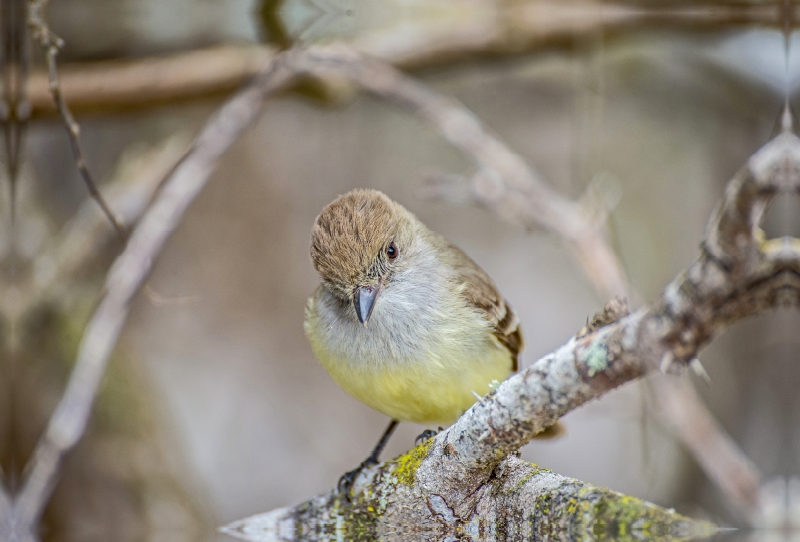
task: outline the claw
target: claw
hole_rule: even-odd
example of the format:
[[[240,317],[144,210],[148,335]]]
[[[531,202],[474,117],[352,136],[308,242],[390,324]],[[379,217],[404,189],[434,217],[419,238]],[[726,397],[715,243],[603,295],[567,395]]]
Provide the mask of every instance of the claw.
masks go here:
[[[428,429],[425,430],[419,435],[415,438],[415,446],[422,442],[426,441],[431,438],[437,435],[437,433],[443,429],[439,427],[439,431]]]
[[[337,485],[338,492],[349,502],[352,502],[351,495],[352,497],[352,487],[355,481],[364,469],[370,466],[377,464],[379,462],[369,459],[364,461],[356,468],[343,474]]]

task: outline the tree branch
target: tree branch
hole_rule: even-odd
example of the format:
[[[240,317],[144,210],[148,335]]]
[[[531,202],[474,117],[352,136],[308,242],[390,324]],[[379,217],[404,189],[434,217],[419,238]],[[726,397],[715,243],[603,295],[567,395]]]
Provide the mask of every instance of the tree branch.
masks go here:
[[[20,532],[35,525],[49,498],[57,478],[60,463],[64,456],[80,439],[87,425],[93,401],[107,363],[130,309],[130,303],[149,273],[156,257],[167,238],[177,226],[187,208],[211,176],[219,159],[258,115],[265,97],[283,86],[292,76],[279,62],[269,61],[263,68],[258,78],[231,98],[207,123],[185,155],[167,177],[155,200],[134,230],[124,251],[116,260],[107,277],[105,294],[88,325],[81,342],[76,362],[66,390],[43,435],[26,470],[28,475],[16,501],[16,519]]]
[[[688,270],[676,277],[658,300],[630,315],[572,340],[511,378],[471,408],[448,429],[399,458],[365,471],[355,482],[352,503],[332,490],[297,506],[249,518],[225,527],[228,533],[253,541],[329,540],[336,524],[356,531],[363,539],[425,528],[429,540],[448,540],[447,535],[471,525],[494,525],[492,532],[469,531],[471,540],[488,540],[535,523],[536,514],[546,514],[542,499],[554,498],[543,471],[534,472],[510,492],[526,499],[529,491],[535,495],[526,507],[509,516],[497,517],[510,493],[501,476],[505,458],[566,413],[620,385],[658,369],[664,358],[688,363],[703,346],[730,323],[776,306],[800,304],[800,240],[788,238],[763,242],[757,224],[769,199],[780,190],[800,190],[800,138],[786,131],[759,150],[730,183],[723,200],[710,220],[702,253]],[[569,502],[580,508],[580,496]]]
[[[194,98],[216,97],[232,92],[258,74],[263,65],[277,54],[273,47],[252,45],[248,46],[226,46],[141,59],[65,64],[60,69],[61,89],[72,110],[83,112],[117,111],[142,107],[150,107],[173,102],[181,103]],[[28,97],[34,116],[51,115],[57,113],[48,89],[48,72],[36,71],[30,75]]]
[[[57,298],[69,289],[69,285],[77,272],[97,255],[98,248],[116,238],[115,230],[92,198],[87,198],[75,214],[31,262],[32,273],[14,279],[13,285],[19,294],[10,299],[0,298],[0,312],[16,319],[27,313],[37,304],[47,299]],[[152,201],[157,188],[185,152],[188,141],[186,137],[178,136],[161,142],[158,146],[134,157],[126,157],[121,160],[117,171],[105,187],[108,202],[118,213],[121,225],[127,229],[135,224]],[[0,289],[12,286],[0,277]]]
[[[431,9],[423,1],[410,8],[419,10],[412,24],[406,18],[398,17],[398,23],[361,28],[350,44],[353,48],[404,69],[448,63],[460,58],[524,54],[550,46],[573,46],[575,42],[598,34],[618,34],[628,29],[678,27],[715,28],[746,24],[782,27],[780,5],[712,1],[704,4],[629,2],[608,3],[523,0],[511,2],[483,0],[448,6],[438,3]],[[125,61],[109,61],[63,65],[60,71],[63,93],[74,112],[103,112],[184,102],[188,99],[218,96],[233,90],[253,76],[266,58],[277,53],[269,46],[228,46],[166,56]],[[51,99],[47,71],[33,71],[29,79],[28,98],[34,116],[51,115],[58,113]]]
[[[508,451],[517,449],[536,431],[572,408],[650,370],[665,355],[681,360],[693,355],[722,325],[781,301],[797,302],[797,251],[795,245],[765,245],[766,252],[748,251],[745,257],[763,257],[758,282],[750,284],[753,269],[734,266],[712,267],[725,259],[735,262],[743,255],[729,248],[743,246],[741,242],[729,242],[731,224],[737,236],[754,229],[741,228],[736,214],[723,205],[717,227],[709,229],[708,248],[695,265],[669,289],[659,303],[575,340],[505,383],[485,401],[475,406],[455,425],[438,436],[413,470],[412,492],[404,491],[403,495],[425,495],[427,513],[443,517],[435,495],[430,489],[453,489],[454,495],[472,499],[476,495],[463,487],[483,488]],[[349,76],[367,89],[410,106],[437,124],[456,145],[504,174],[531,183],[513,187],[527,197],[553,197],[551,191],[493,137],[486,137],[476,119],[452,106],[442,111],[415,106],[437,96],[381,64],[363,60],[358,54],[339,48],[313,48],[293,51],[269,60],[254,82],[237,94],[212,118],[170,175],[107,277],[105,295],[86,330],[67,390],[35,451],[16,509],[18,524],[30,528],[40,516],[55,483],[60,461],[82,436],[103,371],[129,311],[129,305],[151,268],[154,258],[187,207],[210,176],[220,158],[258,114],[264,99],[304,74]],[[774,166],[768,157],[775,142],[753,157],[754,174],[741,182],[741,192],[757,194],[756,202],[766,201],[772,192],[752,183],[764,176],[764,164]],[[700,319],[693,319],[692,307],[712,311]],[[745,195],[733,201],[738,210],[750,202]],[[741,307],[742,292],[749,292],[749,304]],[[797,144],[786,133],[783,146]],[[484,422],[483,426],[470,424],[471,417]],[[550,228],[560,227],[555,217],[551,217]],[[378,71],[363,71],[365,65]]]
[[[440,95],[378,60],[365,57],[354,51],[341,48],[317,48],[296,56],[295,64],[298,69],[320,76],[333,73],[347,76],[378,96],[395,102],[427,119],[447,140],[475,161],[478,171],[467,184],[453,175],[432,177],[427,195],[449,201],[469,201],[487,209],[504,219],[530,229],[541,228],[559,235],[601,297],[636,297],[624,269],[609,242],[605,225],[607,210],[594,197],[584,197],[578,202],[567,200],[551,189],[541,177],[499,139],[488,132],[474,115],[452,99]],[[691,451],[700,454],[700,465],[709,466],[711,453],[716,464],[728,467],[708,469],[708,474],[742,514],[752,517],[755,505],[754,488],[731,484],[715,477],[724,473],[739,472],[741,480],[749,480],[757,487],[762,477],[718,424],[708,424],[706,429],[718,432],[713,438],[686,443]],[[702,403],[683,395],[684,388],[656,382],[657,396],[664,398],[664,394],[678,394],[672,399],[696,407],[698,419],[714,419]],[[683,419],[672,422],[685,441],[696,433],[688,431]],[[717,445],[712,449],[702,449],[702,443],[714,441]],[[676,410],[667,410],[667,415],[677,414]]]

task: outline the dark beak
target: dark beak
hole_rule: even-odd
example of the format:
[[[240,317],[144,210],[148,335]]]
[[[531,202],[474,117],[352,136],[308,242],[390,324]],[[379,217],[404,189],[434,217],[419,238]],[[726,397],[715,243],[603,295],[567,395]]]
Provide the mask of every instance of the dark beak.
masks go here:
[[[359,321],[366,326],[374,307],[375,302],[381,289],[379,284],[377,287],[371,287],[363,286],[356,289],[354,297],[354,305]]]

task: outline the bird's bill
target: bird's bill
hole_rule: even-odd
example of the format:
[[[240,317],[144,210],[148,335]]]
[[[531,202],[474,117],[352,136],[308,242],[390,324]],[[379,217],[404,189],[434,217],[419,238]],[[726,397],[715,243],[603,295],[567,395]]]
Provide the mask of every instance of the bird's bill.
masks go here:
[[[356,289],[354,297],[354,304],[356,313],[360,322],[366,326],[374,307],[375,302],[381,289],[380,284],[375,287],[363,286]]]

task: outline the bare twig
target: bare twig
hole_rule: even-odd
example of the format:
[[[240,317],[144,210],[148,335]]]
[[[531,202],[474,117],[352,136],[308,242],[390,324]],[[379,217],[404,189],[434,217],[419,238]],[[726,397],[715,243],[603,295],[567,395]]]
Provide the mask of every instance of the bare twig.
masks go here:
[[[530,471],[510,485],[504,476],[509,463],[505,458],[566,413],[620,385],[658,369],[664,356],[687,362],[720,331],[733,322],[777,306],[800,305],[800,240],[787,238],[762,242],[758,226],[765,204],[779,191],[800,190],[800,139],[786,131],[758,151],[730,183],[724,197],[710,221],[702,253],[688,269],[673,280],[659,299],[631,314],[568,343],[507,380],[442,433],[399,458],[367,470],[354,482],[355,496],[350,502],[331,490],[299,505],[240,521],[228,527],[228,532],[253,541],[329,540],[343,528],[367,538],[402,539],[404,534],[424,532],[426,540],[449,541],[467,532],[471,541],[512,537],[538,522],[558,522],[571,512],[553,512],[548,504],[557,500],[547,472]],[[571,493],[572,514],[584,515],[580,497]],[[752,482],[744,482],[745,489],[753,489]],[[519,507],[515,496],[524,501]]]
[[[44,15],[48,0],[28,0],[28,20],[33,36],[39,43],[44,50],[47,59],[49,90],[53,101],[63,121],[67,130],[76,166],[90,194],[100,207],[117,232],[120,238],[124,240],[126,236],[126,232],[117,219],[100,193],[89,171],[80,140],[80,128],[73,116],[65,99],[60,85],[57,64],[57,55],[65,43],[51,31]]]
[[[107,363],[129,311],[130,301],[139,290],[150,271],[154,261],[164,242],[178,224],[186,209],[210,177],[221,155],[225,153],[256,117],[266,96],[280,88],[290,79],[290,72],[279,62],[269,61],[257,79],[234,96],[210,119],[190,148],[165,181],[155,200],[133,231],[126,248],[114,263],[106,282],[106,292],[87,327],[80,345],[76,363],[65,392],[44,433],[26,470],[28,474],[17,501],[17,519],[20,525],[33,526],[40,516],[56,482],[60,462],[64,456],[80,439],[86,427],[95,395]]]

